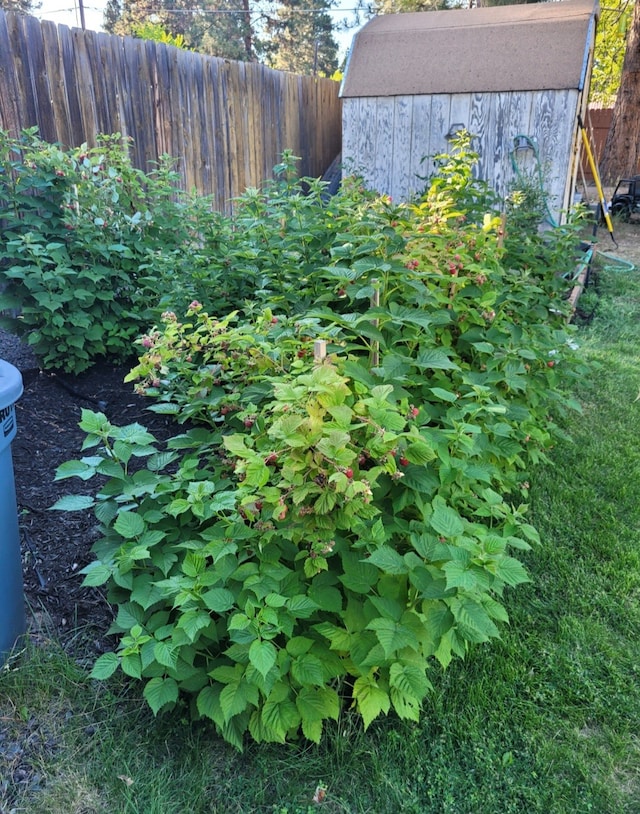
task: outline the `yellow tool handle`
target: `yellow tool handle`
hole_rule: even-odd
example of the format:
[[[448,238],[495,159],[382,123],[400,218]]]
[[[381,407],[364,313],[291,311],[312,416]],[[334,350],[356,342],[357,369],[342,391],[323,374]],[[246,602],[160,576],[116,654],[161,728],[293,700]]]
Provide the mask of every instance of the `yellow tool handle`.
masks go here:
[[[588,139],[586,129],[582,120],[581,116],[578,116],[578,121],[581,131],[582,138],[598,194],[605,222],[613,240],[613,226],[606,202],[601,183],[596,163],[594,159]]]

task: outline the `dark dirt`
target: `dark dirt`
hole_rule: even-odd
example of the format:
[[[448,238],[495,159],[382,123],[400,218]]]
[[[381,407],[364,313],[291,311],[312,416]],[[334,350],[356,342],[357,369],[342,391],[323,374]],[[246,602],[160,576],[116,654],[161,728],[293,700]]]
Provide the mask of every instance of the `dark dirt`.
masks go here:
[[[92,560],[91,547],[97,536],[97,523],[91,511],[75,512],[50,511],[50,507],[63,495],[73,493],[91,494],[97,484],[75,478],[55,481],[56,468],[64,462],[84,455],[81,449],[84,435],[78,426],[83,408],[104,412],[112,423],[122,425],[137,422],[145,425],[160,439],[175,433],[176,427],[162,417],[148,411],[149,399],[133,394],[133,386],[122,381],[131,366],[114,366],[103,363],[78,376],[42,372],[29,352],[10,335],[0,333],[0,357],[15,365],[22,372],[24,393],[16,404],[18,432],[12,444],[12,451],[20,525],[25,595],[29,621],[35,636],[41,629],[61,640],[64,647],[79,637],[85,646],[89,640],[95,655],[110,647],[104,637],[113,615],[101,589],[82,587],[81,569]]]

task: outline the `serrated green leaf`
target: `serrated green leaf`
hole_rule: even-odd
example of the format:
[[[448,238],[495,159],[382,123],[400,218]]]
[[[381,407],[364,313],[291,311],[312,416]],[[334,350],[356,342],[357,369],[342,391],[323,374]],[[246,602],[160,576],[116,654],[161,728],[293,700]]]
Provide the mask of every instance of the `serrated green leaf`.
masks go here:
[[[287,732],[300,724],[300,715],[294,702],[290,696],[290,688],[282,682],[274,686],[264,705],[261,716],[263,724],[269,734],[269,739],[281,743],[285,742]]]
[[[225,722],[227,722],[236,715],[244,711],[249,704],[248,687],[247,683],[243,680],[238,680],[228,684],[220,691],[220,704],[223,714]]]
[[[417,650],[419,643],[417,638],[413,632],[405,626],[389,618],[383,617],[373,619],[369,622],[366,629],[374,631],[376,636],[382,647],[386,658],[390,658],[393,654],[405,647],[410,647],[415,650]]]
[[[458,398],[456,394],[452,392],[439,387],[433,387],[428,389],[437,399],[451,403],[455,402]]]
[[[140,653],[129,653],[123,655],[121,659],[121,668],[124,674],[136,679],[140,679],[142,676],[142,667]]]
[[[83,586],[92,587],[96,587],[102,585],[110,579],[112,575],[112,568],[102,562],[96,561],[83,568],[80,573],[84,574]]]
[[[207,505],[210,511],[217,512],[231,511],[235,508],[236,502],[236,497],[234,491],[223,491],[215,494],[207,501]]]
[[[407,695],[402,691],[396,687],[391,686],[390,689],[390,696],[393,707],[400,718],[406,720],[419,721],[420,713],[420,703],[413,696]]]
[[[127,540],[131,540],[140,535],[145,531],[146,525],[141,516],[134,512],[124,511],[119,514],[113,526],[115,531]]]
[[[271,642],[256,639],[251,644],[249,651],[249,661],[264,678],[276,663],[277,657],[277,652],[274,646]]]
[[[178,657],[178,649],[169,645],[164,641],[158,641],[154,647],[154,656],[157,662],[162,665],[174,669],[176,668]]]
[[[117,515],[118,511],[118,505],[116,501],[112,500],[108,500],[106,501],[102,501],[96,504],[95,511],[95,515],[99,522],[106,526],[110,524]]]
[[[93,497],[85,495],[66,495],[55,502],[50,508],[50,510],[65,511],[83,511],[96,505]]]
[[[357,593],[367,594],[379,578],[379,571],[374,565],[361,561],[356,553],[344,553],[342,557],[344,571],[345,573],[339,577],[341,583],[348,589]]]
[[[306,739],[314,743],[319,744],[321,740],[323,728],[323,724],[322,720],[309,720],[302,717],[301,724],[303,734]]]
[[[324,673],[321,661],[317,657],[312,654],[307,653],[293,660],[291,666],[291,674],[294,679],[303,686],[321,686],[324,682]]]
[[[263,460],[256,460],[254,459],[247,464],[245,472],[245,479],[244,484],[249,487],[260,488],[264,486],[269,480],[271,474],[269,467],[265,464]]]
[[[177,701],[179,692],[177,683],[173,678],[153,677],[146,685],[144,689],[143,694],[154,714],[156,714],[164,707]]]
[[[442,504],[434,506],[433,513],[429,520],[430,526],[435,530],[437,534],[448,539],[451,539],[462,535],[464,531],[464,524],[458,513],[452,508]]]
[[[429,350],[424,350],[419,353],[416,362],[418,367],[426,369],[453,370],[459,369],[457,364],[452,361],[445,352],[439,349],[433,349]]]
[[[432,448],[424,442],[417,441],[409,444],[405,450],[405,456],[413,464],[423,465],[435,459],[436,454]]]
[[[287,600],[286,605],[289,611],[298,618],[306,619],[312,616],[314,612],[318,610],[318,606],[314,600],[302,594],[294,596]]]
[[[515,586],[522,583],[531,581],[524,566],[517,560],[511,557],[505,556],[498,563],[495,569],[495,575],[506,584],[511,586]]]
[[[100,656],[96,661],[90,673],[90,678],[101,680],[106,680],[115,672],[120,665],[120,659],[114,652],[108,652]]]
[[[57,468],[54,480],[56,481],[71,477],[78,477],[83,480],[87,480],[95,474],[95,467],[85,462],[77,460],[71,460],[62,464]]]
[[[181,412],[181,408],[179,405],[167,402],[160,402],[149,406],[147,409],[158,414],[165,415],[177,415]]]
[[[390,687],[396,687],[405,695],[421,701],[428,691],[432,689],[432,685],[427,678],[423,669],[414,664],[404,664],[396,662],[391,665],[389,675]]]
[[[473,572],[466,567],[464,563],[453,561],[445,563],[443,567],[446,577],[446,584],[447,590],[458,588],[464,590],[471,590],[476,587],[477,580]]]
[[[215,687],[208,685],[203,688],[199,693],[196,701],[198,712],[202,715],[214,721],[218,726],[222,727],[224,723],[224,716],[221,709],[219,697],[221,691],[219,687]]]
[[[388,546],[383,545],[374,551],[365,561],[374,565],[382,571],[386,573],[396,575],[405,574],[408,572],[408,568],[402,556],[394,549]]]
[[[491,638],[499,638],[499,632],[495,624],[480,604],[466,597],[450,599],[449,606],[457,622],[457,629],[462,636],[470,642],[479,643],[487,641]]]
[[[390,708],[390,699],[388,694],[384,690],[380,688],[372,677],[368,676],[361,676],[355,682],[353,688],[353,696],[357,709],[362,716],[365,730],[367,729],[374,719],[382,713],[387,714]]]
[[[230,590],[223,588],[214,588],[202,594],[202,600],[207,608],[212,611],[220,614],[229,611],[233,606],[235,602],[235,596]]]

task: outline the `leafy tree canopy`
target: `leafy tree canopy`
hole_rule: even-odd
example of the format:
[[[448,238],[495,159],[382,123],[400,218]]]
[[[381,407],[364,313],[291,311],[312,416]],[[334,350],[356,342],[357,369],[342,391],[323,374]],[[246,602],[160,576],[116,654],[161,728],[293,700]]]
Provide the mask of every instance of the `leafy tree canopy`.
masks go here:
[[[32,14],[40,8],[41,4],[38,0],[0,0],[0,9],[7,11],[12,11],[24,14]]]
[[[620,83],[626,43],[634,6],[632,0],[612,0],[601,8],[596,39],[594,62],[590,93],[590,103],[607,108],[613,106]]]

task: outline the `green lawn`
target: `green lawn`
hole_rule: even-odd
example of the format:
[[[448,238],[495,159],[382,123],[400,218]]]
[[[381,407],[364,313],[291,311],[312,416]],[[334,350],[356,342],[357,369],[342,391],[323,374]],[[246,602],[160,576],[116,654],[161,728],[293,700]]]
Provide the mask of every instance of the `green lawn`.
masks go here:
[[[579,330],[578,340],[593,368],[575,390],[585,409],[566,425],[574,440],[553,450],[553,464],[531,472],[531,517],[544,543],[524,557],[533,581],[511,592],[506,600],[512,621],[500,641],[477,648],[464,663],[453,663],[445,674],[433,667],[434,693],[427,699],[419,726],[391,718],[373,724],[365,735],[349,715],[331,727],[321,746],[277,747],[249,746],[243,756],[179,713],[156,720],[131,691],[114,683],[99,685],[53,641],[30,650],[0,675],[0,810],[45,814],[241,814],[260,813],[439,814],[638,814],[640,804],[640,401],[640,273],[608,270],[599,275],[594,318]],[[319,782],[327,786],[325,801],[317,806],[311,801]],[[20,764],[24,769],[11,782],[4,776]]]

